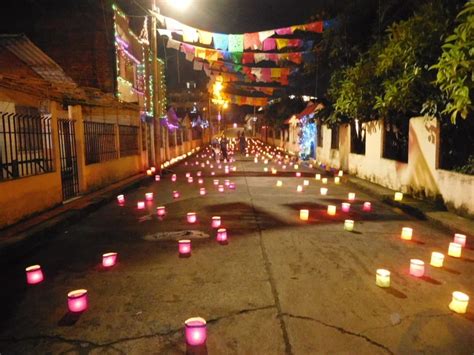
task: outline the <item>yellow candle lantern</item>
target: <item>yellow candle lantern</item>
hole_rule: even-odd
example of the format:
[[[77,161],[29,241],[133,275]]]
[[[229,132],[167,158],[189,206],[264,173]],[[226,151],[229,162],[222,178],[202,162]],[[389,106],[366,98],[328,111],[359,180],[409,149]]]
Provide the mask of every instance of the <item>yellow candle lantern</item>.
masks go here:
[[[444,258],[444,254],[443,254],[439,252],[432,252],[431,256],[430,265],[434,267],[441,267],[443,266]]]
[[[356,196],[356,194],[352,192],[348,193],[348,200],[350,201],[354,201]]]
[[[331,216],[334,216],[336,213],[336,206],[334,205],[328,205],[327,210],[327,214]]]
[[[315,180],[321,180],[321,174],[315,174]]]
[[[322,182],[323,184],[327,184],[328,180],[327,178],[322,178]]]
[[[449,305],[449,309],[450,309],[456,313],[462,314],[466,313],[468,304],[469,302],[469,296],[466,294],[459,291],[454,291],[452,294],[452,299],[450,304]]]
[[[380,287],[385,288],[390,287],[390,271],[389,271],[385,269],[377,269],[376,274],[376,285]]]
[[[295,164],[294,167],[295,170],[298,170],[299,169],[299,165],[297,164]]]
[[[304,221],[308,221],[309,215],[309,210],[305,209],[301,209],[300,212],[300,220]]]
[[[303,190],[303,186],[301,185],[297,185],[297,192],[302,192]]]
[[[344,230],[349,231],[353,231],[354,225],[354,221],[352,220],[345,220],[344,223]]]
[[[283,184],[281,180],[279,180],[276,182],[276,186],[278,187],[281,187]]]
[[[403,193],[399,192],[395,192],[394,196],[394,200],[397,201],[402,201],[403,197]]]
[[[304,186],[309,186],[309,180],[304,180],[303,183]]]
[[[328,189],[323,187],[321,188],[320,189],[320,194],[323,195],[327,195]]]
[[[340,184],[340,177],[338,176],[334,178],[334,183],[336,184]]]
[[[266,167],[264,167],[263,170],[264,172],[268,172],[268,168]]]
[[[412,239],[413,229],[408,227],[403,227],[402,230],[401,235],[401,239],[406,240],[410,240]]]
[[[277,170],[274,168],[273,167],[271,171],[273,175],[277,174]]]
[[[341,170],[339,170],[338,175],[340,177],[344,176],[343,175],[343,171]]]
[[[460,258],[461,256],[462,250],[462,246],[463,245],[452,242],[449,245],[448,251],[448,255],[453,257]]]

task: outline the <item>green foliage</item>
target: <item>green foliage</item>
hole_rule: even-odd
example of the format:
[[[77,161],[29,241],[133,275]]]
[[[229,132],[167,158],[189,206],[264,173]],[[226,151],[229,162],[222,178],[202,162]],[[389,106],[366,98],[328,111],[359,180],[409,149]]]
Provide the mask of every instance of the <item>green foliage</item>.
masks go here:
[[[266,110],[264,114],[264,118],[269,125],[275,128],[281,128],[283,125],[284,120],[285,120],[291,116],[300,112],[304,109],[305,105],[302,99],[296,97],[292,99],[286,97],[281,99],[281,100],[270,105]]]
[[[437,64],[431,67],[437,70],[436,83],[439,87],[448,97],[448,101],[443,112],[451,117],[453,124],[459,116],[466,119],[473,109],[474,69],[474,0],[470,0],[466,2],[464,9],[458,15],[458,26],[454,29],[454,33],[445,39],[445,43],[442,47],[442,53]]]

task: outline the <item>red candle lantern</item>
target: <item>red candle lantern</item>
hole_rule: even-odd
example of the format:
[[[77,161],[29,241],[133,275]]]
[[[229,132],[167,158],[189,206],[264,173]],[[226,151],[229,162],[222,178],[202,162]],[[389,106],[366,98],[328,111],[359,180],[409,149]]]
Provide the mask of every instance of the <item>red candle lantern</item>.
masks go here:
[[[145,197],[146,201],[152,201],[153,199],[153,192],[149,192],[145,194]]]
[[[189,178],[191,175],[188,171],[185,176],[187,177],[185,178]]]
[[[413,276],[418,277],[422,277],[424,274],[424,270],[425,270],[423,261],[418,259],[411,259],[410,262],[410,274]]]
[[[182,256],[190,256],[191,252],[191,240],[180,240],[178,241],[179,251],[179,255]]]
[[[363,207],[363,211],[367,212],[371,211],[371,203],[369,202],[364,202]]]
[[[40,265],[34,265],[26,268],[26,274],[27,284],[34,285],[32,284],[37,284],[43,281],[44,280],[44,276],[41,269]]]
[[[85,311],[87,309],[88,305],[88,301],[87,290],[83,289],[77,289],[79,290],[75,290],[68,293],[68,308],[70,312],[75,312],[73,313],[81,312]]]
[[[195,317],[189,319],[185,321],[185,335],[187,344],[192,346],[196,346],[203,345],[206,341],[207,337],[207,333],[206,322],[203,318],[199,317]]]
[[[217,241],[220,243],[226,243],[227,241],[227,233],[226,229],[222,228],[219,228],[217,232]]]
[[[295,175],[297,177],[301,177],[301,172],[296,172]]]
[[[145,202],[143,201],[138,201],[137,204],[137,209],[139,209],[140,210],[145,209]]]
[[[117,196],[117,200],[119,204],[123,204],[125,203],[125,199],[123,194]]]
[[[190,212],[188,213],[187,214],[187,222],[191,224],[192,224],[196,223],[197,219],[197,216],[195,212]]]
[[[213,216],[212,219],[212,224],[211,224],[213,228],[219,228],[221,225],[221,217],[219,216]]]
[[[117,255],[119,255],[115,252],[108,252],[110,253],[103,254],[102,257],[102,265],[105,267],[111,267],[115,265],[117,260]]]
[[[174,199],[176,199],[180,197],[180,195],[178,191],[173,191],[173,193],[172,194]]]
[[[157,207],[157,215],[161,217],[165,215],[166,214],[166,210],[164,206],[161,206]]]

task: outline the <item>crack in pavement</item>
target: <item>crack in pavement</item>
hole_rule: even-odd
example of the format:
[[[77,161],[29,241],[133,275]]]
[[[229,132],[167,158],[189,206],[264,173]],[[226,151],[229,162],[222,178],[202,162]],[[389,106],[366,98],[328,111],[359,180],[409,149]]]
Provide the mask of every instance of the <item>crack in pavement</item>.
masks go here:
[[[389,348],[379,343],[360,333],[356,333],[348,330],[344,328],[324,322],[320,320],[307,316],[294,315],[289,313],[284,313],[281,315],[293,318],[311,321],[315,322],[322,325],[336,330],[343,334],[345,334],[361,338],[371,344],[384,350],[390,354],[395,354]]]
[[[282,314],[282,308],[280,303],[275,281],[271,268],[268,253],[263,242],[262,229],[260,223],[261,219],[255,207],[252,195],[249,188],[249,185],[246,174],[243,175],[246,183],[246,186],[253,212],[253,216],[254,216],[257,227],[262,255],[264,262],[265,269],[268,275],[269,282],[277,311],[277,316],[279,320],[285,346],[285,353],[289,355],[293,353],[287,329]],[[243,172],[247,172],[246,168],[241,164]]]

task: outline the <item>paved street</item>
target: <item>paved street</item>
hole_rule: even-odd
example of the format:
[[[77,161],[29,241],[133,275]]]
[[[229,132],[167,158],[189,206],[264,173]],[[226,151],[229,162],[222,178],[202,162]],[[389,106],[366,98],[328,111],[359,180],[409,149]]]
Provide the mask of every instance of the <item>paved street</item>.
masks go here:
[[[218,354],[281,354],[356,353],[360,354],[409,353],[470,354],[474,353],[474,314],[472,300],[465,315],[454,314],[448,307],[452,291],[461,291],[474,296],[474,250],[470,239],[461,259],[446,256],[443,269],[429,266],[431,251],[446,253],[452,236],[380,202],[346,184],[336,185],[329,179],[327,196],[320,196],[321,181],[313,179],[317,170],[301,166],[302,177],[296,178],[292,163],[285,171],[275,163],[254,163],[253,156],[236,155],[236,171],[226,175],[222,169],[196,166],[194,161],[205,162],[204,151],[172,168],[177,175],[177,183],[170,182],[171,173],[127,194],[124,207],[112,202],[80,221],[51,236],[51,242],[33,251],[14,264],[1,264],[0,276],[2,280],[0,354],[85,353],[96,354],[177,354],[187,352]],[[196,315],[206,319],[208,336],[206,348],[186,348],[183,321]],[[80,315],[67,314],[67,292],[82,288],[88,289],[89,309]],[[41,264],[46,279],[40,285],[26,286],[24,268],[34,264]],[[186,234],[162,234],[189,230],[201,232],[188,234],[192,239],[192,257],[179,258],[177,240]],[[216,231],[211,226],[211,216],[220,216],[229,236],[229,244],[221,245],[215,241]],[[391,270],[391,288],[380,288],[375,285],[375,273],[378,268]],[[426,276],[419,278],[408,275],[411,258],[425,260]],[[101,266],[101,254],[111,251],[119,252],[118,264],[108,271]],[[236,189],[219,193],[212,179],[229,179],[236,183]],[[356,192],[356,198],[349,213],[341,212],[341,202],[347,202],[347,192]],[[137,210],[136,205],[148,191],[156,195],[143,211]],[[401,241],[400,233],[403,226],[413,227],[413,241]],[[194,226],[186,223],[186,212],[197,212],[198,221]],[[343,231],[343,222],[349,218],[355,220],[354,232]],[[299,211],[302,207],[310,210],[309,222],[299,221]],[[329,204],[337,205],[337,216],[327,216],[326,209]],[[166,206],[167,214],[161,220],[156,214],[156,206]],[[366,201],[372,202],[372,212],[362,212],[362,205]],[[301,194],[296,192],[297,185],[303,185],[304,178],[310,181]],[[203,171],[204,184],[198,185],[196,171]],[[195,181],[189,184],[184,176],[190,171]],[[198,194],[203,185],[209,191],[205,197]],[[178,190],[182,197],[173,200],[172,190]],[[272,166],[278,169],[278,175],[271,175]],[[276,187],[277,180],[283,181],[283,187]]]

